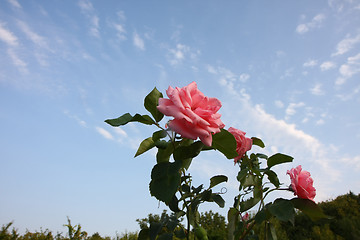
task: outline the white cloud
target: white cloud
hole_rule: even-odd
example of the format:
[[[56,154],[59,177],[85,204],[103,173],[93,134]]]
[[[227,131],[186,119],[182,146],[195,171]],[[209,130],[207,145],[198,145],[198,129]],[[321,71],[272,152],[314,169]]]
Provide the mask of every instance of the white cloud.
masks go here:
[[[303,66],[306,67],[313,67],[317,65],[318,61],[313,59],[310,59],[304,63]]]
[[[95,10],[92,4],[89,0],[79,0],[78,4],[82,12],[89,20],[91,24],[90,29],[90,34],[95,37],[100,37],[99,26],[99,19],[97,15],[95,14]]]
[[[314,95],[321,96],[319,95],[324,95],[325,93],[322,89],[322,84],[318,83],[314,86],[314,87],[310,89],[310,92]]]
[[[341,55],[347,52],[353,48],[354,46],[355,45],[360,42],[360,34],[358,34],[358,35],[352,38],[348,36],[344,39],[340,41],[337,45],[336,50],[336,52],[331,55],[333,56]]]
[[[341,65],[339,69],[339,72],[341,76],[340,78],[339,76],[335,83],[337,85],[341,85],[343,84],[350,78],[354,75],[360,72],[360,53],[358,53],[358,54],[352,57],[348,57],[346,63]]]
[[[126,19],[126,17],[124,11],[119,11],[117,12],[117,16],[118,16],[120,20],[125,21]]]
[[[252,104],[250,96],[244,91],[237,91],[233,88],[230,92],[228,84],[225,89],[225,95],[227,100],[222,99],[223,107],[222,111],[223,115],[223,121],[229,126],[233,126],[242,129],[251,136],[257,136],[264,140],[267,147],[262,152],[266,154],[273,153],[267,149],[276,149],[281,152],[294,157],[293,166],[302,165],[304,169],[311,172],[314,179],[317,190],[317,194],[316,201],[326,200],[338,187],[334,184],[340,182],[342,177],[341,172],[336,166],[337,157],[333,149],[322,144],[319,140],[312,136],[297,128],[296,125],[287,123],[285,120],[279,120],[269,114],[259,105]],[[289,182],[285,175],[286,170],[290,169],[290,165],[282,165],[275,171],[278,173],[284,172],[278,175],[281,182]],[[304,103],[294,103],[293,106],[302,106]],[[256,153],[259,149],[254,150]]]
[[[285,111],[286,115],[285,119],[287,119],[291,116],[295,115],[297,110],[295,109],[305,106],[305,103],[301,102],[297,103],[290,103]]]
[[[299,24],[296,29],[296,32],[300,34],[303,34],[309,31],[309,29],[306,24]]]
[[[40,46],[38,47],[49,49],[48,45],[44,37],[43,37],[31,30],[29,26],[24,22],[19,20],[17,23],[19,27],[23,32],[26,36],[28,38],[36,45]]]
[[[121,128],[120,127],[116,127],[112,129],[114,130],[114,132],[121,137],[127,137],[128,136],[126,132]]]
[[[8,0],[9,3],[14,7],[18,8],[22,8],[18,1],[16,0]]]
[[[115,23],[113,25],[117,32],[116,35],[119,39],[120,40],[124,40],[128,39],[126,37],[126,31],[123,24]]]
[[[279,108],[283,108],[284,107],[284,103],[282,101],[278,100],[275,101],[275,106]]]
[[[317,14],[310,22],[299,24],[296,29],[296,32],[300,34],[303,34],[311,30],[312,29],[316,28],[321,26],[321,24],[325,18],[325,15],[323,14]]]
[[[316,125],[322,125],[326,122],[322,119],[320,119],[316,121]]]
[[[250,77],[250,75],[245,73],[242,73],[239,77],[240,82],[244,82],[243,83],[247,81]]]
[[[207,65],[206,68],[209,73],[213,74],[217,74],[217,73],[216,69],[212,66],[211,65]]]
[[[96,127],[96,131],[105,138],[111,140],[115,139],[114,138],[111,133],[106,130],[105,129],[100,127]]]
[[[327,62],[323,62],[320,66],[321,71],[326,71],[336,67],[336,64],[335,63],[330,61],[325,61]]]
[[[4,26],[5,24],[1,22],[0,23],[0,40],[1,40],[7,44],[11,46],[17,46],[18,44],[18,40],[16,36],[10,31],[5,28]]]
[[[8,49],[8,51],[7,52],[13,63],[18,69],[20,72],[24,73],[28,73],[27,64],[27,63],[20,58],[18,56],[14,51],[13,49]]]
[[[360,171],[360,155],[352,157],[345,157],[339,160],[347,165],[350,165],[353,169],[354,167],[356,171]]]
[[[87,127],[87,123],[83,120],[78,117],[78,116],[70,114],[71,113],[67,110],[64,110],[64,114],[71,119],[74,119],[79,125],[83,127]]]
[[[134,46],[141,50],[145,50],[144,40],[135,32],[134,31],[133,42]]]
[[[181,63],[185,60],[186,57],[188,57],[191,59],[196,59],[196,58],[200,53],[200,51],[197,51],[192,49],[188,46],[183,44],[177,44],[175,48],[171,49],[169,49],[169,61],[171,65],[177,65]]]

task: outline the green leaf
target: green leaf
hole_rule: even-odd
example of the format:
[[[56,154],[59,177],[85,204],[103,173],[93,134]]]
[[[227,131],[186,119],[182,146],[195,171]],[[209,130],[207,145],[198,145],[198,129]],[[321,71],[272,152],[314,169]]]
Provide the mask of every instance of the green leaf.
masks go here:
[[[333,217],[330,217],[324,214],[322,210],[316,203],[311,200],[308,199],[294,198],[290,200],[294,206],[296,208],[300,210],[305,214],[310,217],[313,221],[316,221],[320,219],[330,219]]]
[[[262,148],[266,147],[265,146],[265,145],[261,139],[254,137],[251,138],[253,142],[253,145],[256,145]]]
[[[225,202],[223,198],[218,194],[212,194],[212,200],[217,203],[219,207],[224,208],[225,204]]]
[[[160,222],[151,222],[150,225],[149,232],[150,238],[151,240],[155,240],[157,235],[161,231],[162,225]]]
[[[288,162],[292,162],[293,158],[293,157],[284,154],[278,153],[273,155],[268,158],[267,163],[269,169],[274,166],[280,164]]]
[[[150,232],[148,228],[144,228],[146,229],[142,229],[139,233],[138,236],[138,240],[150,240],[150,235],[149,237]]]
[[[255,219],[256,224],[260,224],[264,221],[269,219],[269,218],[268,214],[269,215],[264,207],[263,209],[256,214],[254,219]]]
[[[216,175],[218,176],[213,176],[210,180],[210,187],[208,188],[211,188],[223,182],[227,182],[228,181],[228,177],[223,175]]]
[[[157,162],[158,163],[165,162],[169,162],[170,157],[173,152],[174,147],[173,146],[172,144],[168,144],[166,148],[164,149],[159,148],[156,156]]]
[[[234,234],[238,217],[240,213],[239,212],[236,208],[230,208],[227,215],[228,225],[228,238],[229,240],[233,240],[234,238]]]
[[[151,195],[155,197],[159,200],[169,204],[176,192],[180,184],[181,175],[179,171],[181,167],[181,162],[176,162],[172,163],[168,162],[162,162],[157,164],[153,167],[151,175],[150,190]]]
[[[180,228],[176,230],[175,231],[174,233],[176,237],[182,239],[186,238],[186,235],[183,229],[184,228]]]
[[[152,136],[153,141],[157,141],[161,139],[162,138],[166,137],[167,135],[167,134],[166,130],[160,130],[155,132],[154,132]]]
[[[268,177],[269,181],[276,187],[279,187],[280,185],[280,183],[276,173],[274,171],[270,170],[266,170],[265,173]]]
[[[197,156],[201,151],[201,150],[204,145],[201,141],[197,141],[188,146],[181,146],[175,149],[173,155],[175,161],[184,160],[189,158],[193,158]]]
[[[243,212],[244,212],[250,209],[256,205],[261,199],[259,198],[252,198],[252,197],[244,201],[240,202],[240,211]]]
[[[224,129],[220,129],[222,130],[220,132],[213,135],[212,147],[218,150],[225,155],[228,159],[232,159],[238,156],[238,152],[237,154],[236,149],[237,144],[235,138],[231,133]]]
[[[173,240],[173,233],[164,233],[160,235],[157,240]]]
[[[242,182],[242,181],[247,174],[248,170],[249,169],[245,168],[240,171],[239,172],[237,176],[237,180],[240,182]]]
[[[142,141],[134,157],[136,157],[149,150],[155,146],[155,144],[151,137],[148,138]]]
[[[166,149],[167,147],[170,143],[164,140],[157,140],[159,141],[155,141],[155,143],[154,143],[157,148],[162,149]]]
[[[146,115],[135,114],[133,117],[130,113],[126,113],[121,116],[117,118],[113,119],[109,119],[105,120],[105,122],[114,127],[116,127],[124,125],[130,122],[139,122],[145,124],[150,125],[155,123],[153,119],[150,116]]]
[[[268,235],[268,239],[271,240],[277,240],[276,230],[275,229],[274,225],[272,223],[268,223],[269,226],[268,231],[269,229]]]
[[[293,225],[294,223],[294,219],[295,215],[294,206],[290,200],[282,199],[283,198],[279,198],[275,200],[274,203],[267,205],[267,209],[268,209],[270,213],[280,220],[285,222],[290,221]]]
[[[162,98],[163,96],[164,95],[155,88],[145,97],[144,102],[144,106],[151,114],[154,118],[156,122],[160,122],[164,115],[157,109],[159,98]]]

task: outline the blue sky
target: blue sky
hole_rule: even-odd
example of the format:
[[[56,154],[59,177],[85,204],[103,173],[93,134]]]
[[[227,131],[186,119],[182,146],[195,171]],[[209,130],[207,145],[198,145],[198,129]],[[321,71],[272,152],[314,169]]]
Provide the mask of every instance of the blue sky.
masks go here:
[[[355,0],[301,1],[155,1],[68,1],[1,0],[0,5],[0,138],[0,225],[12,221],[20,231],[46,229],[65,232],[66,215],[70,217],[74,224],[80,223],[90,234],[97,232],[103,235],[114,236],[116,232],[133,231],[138,229],[135,219],[144,217],[149,213],[160,213],[164,207],[151,197],[148,191],[151,169],[155,162],[153,151],[133,159],[139,143],[157,129],[133,124],[120,128],[112,128],[104,123],[105,119],[117,117],[127,112],[144,114],[143,99],[155,86],[164,93],[168,86],[182,87],[195,80],[204,95],[219,98],[223,105],[219,112],[227,128],[234,127],[247,132],[247,136],[261,137],[267,146],[264,153],[269,154],[280,152],[294,156],[294,162],[275,169],[284,185],[290,184],[286,170],[301,164],[303,169],[311,172],[317,192],[316,201],[323,201],[351,191],[360,193],[360,111],[360,2]],[[218,211],[225,215],[236,192],[236,168],[231,161],[214,152],[200,154],[190,169],[196,183],[207,183],[209,178],[216,174],[226,174],[230,177],[224,197],[227,201],[225,211],[210,203],[200,210]],[[291,198],[293,194],[283,193],[285,197]],[[253,152],[263,151],[254,147]],[[276,194],[269,199],[281,196]]]

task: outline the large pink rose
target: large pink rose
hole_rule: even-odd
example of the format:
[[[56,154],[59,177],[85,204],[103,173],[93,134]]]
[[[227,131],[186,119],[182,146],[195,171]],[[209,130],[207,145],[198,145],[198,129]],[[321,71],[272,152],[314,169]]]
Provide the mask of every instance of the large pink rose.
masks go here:
[[[252,139],[250,138],[245,137],[245,135],[246,133],[242,131],[232,127],[231,126],[228,130],[229,132],[233,134],[236,140],[237,144],[236,151],[239,155],[233,159],[236,164],[244,155],[244,154],[252,148]]]
[[[291,188],[294,192],[294,195],[296,195],[300,198],[313,200],[316,194],[316,190],[313,186],[313,179],[310,177],[310,173],[306,171],[302,171],[302,169],[301,165],[297,166],[297,167],[287,171],[287,174],[289,174],[291,181]]]
[[[174,117],[175,118],[168,123],[168,127],[183,137],[195,140],[198,138],[207,146],[211,146],[212,142],[212,134],[220,132],[220,129],[225,126],[220,119],[221,115],[217,111],[222,107],[221,103],[218,99],[206,97],[202,92],[198,90],[196,82],[192,82],[187,86],[180,88],[176,87],[174,90],[170,85],[166,92],[169,99],[161,98],[159,99],[159,103],[157,109],[165,115]]]

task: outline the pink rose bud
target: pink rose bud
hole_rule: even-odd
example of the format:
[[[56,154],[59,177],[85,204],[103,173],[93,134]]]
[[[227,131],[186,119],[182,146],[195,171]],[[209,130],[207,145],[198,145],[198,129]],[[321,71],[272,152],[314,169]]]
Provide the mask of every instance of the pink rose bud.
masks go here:
[[[248,151],[252,148],[252,139],[250,138],[245,137],[245,135],[246,133],[240,130],[230,127],[228,130],[229,132],[233,134],[236,140],[237,144],[236,151],[238,154],[238,156],[234,158],[234,162],[236,163],[240,161],[240,160],[245,154]]]
[[[161,98],[159,99],[159,103],[157,107],[158,110],[165,115],[174,117],[174,120],[169,121],[168,125],[171,130],[179,134],[183,137],[195,140],[198,138],[207,146],[211,146],[212,142],[212,134],[218,133],[225,126],[220,119],[221,115],[217,111],[222,107],[221,103],[218,99],[206,97],[202,92],[197,89],[197,84],[193,82],[182,88],[176,87],[174,90],[170,85],[166,92],[169,99]]]
[[[294,191],[294,195],[296,195],[300,198],[313,200],[316,194],[316,190],[313,186],[313,180],[310,176],[310,173],[306,171],[302,171],[302,169],[301,165],[297,166],[297,167],[287,171],[287,174],[289,174],[291,181],[291,190]]]
[[[241,216],[242,221],[243,221],[245,222],[249,220],[249,213],[247,212],[243,215],[245,216]]]

